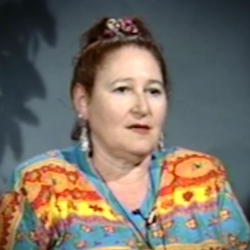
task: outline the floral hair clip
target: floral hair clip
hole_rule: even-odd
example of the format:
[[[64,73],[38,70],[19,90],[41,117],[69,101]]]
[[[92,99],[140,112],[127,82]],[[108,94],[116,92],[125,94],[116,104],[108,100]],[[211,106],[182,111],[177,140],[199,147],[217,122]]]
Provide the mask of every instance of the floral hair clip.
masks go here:
[[[128,35],[129,36],[134,35],[138,35],[139,32],[137,27],[132,20],[128,18],[124,19],[119,19],[111,18],[107,20],[106,24],[106,28],[103,34],[109,38],[117,36],[124,36]]]

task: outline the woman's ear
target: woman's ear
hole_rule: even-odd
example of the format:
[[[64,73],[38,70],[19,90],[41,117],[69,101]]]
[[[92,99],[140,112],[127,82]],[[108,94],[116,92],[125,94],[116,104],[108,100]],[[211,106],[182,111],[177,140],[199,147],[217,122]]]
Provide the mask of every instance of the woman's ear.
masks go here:
[[[73,102],[75,109],[77,113],[77,114],[82,116],[84,120],[87,120],[88,118],[88,96],[85,89],[82,85],[83,84],[77,83],[74,88],[73,91]]]

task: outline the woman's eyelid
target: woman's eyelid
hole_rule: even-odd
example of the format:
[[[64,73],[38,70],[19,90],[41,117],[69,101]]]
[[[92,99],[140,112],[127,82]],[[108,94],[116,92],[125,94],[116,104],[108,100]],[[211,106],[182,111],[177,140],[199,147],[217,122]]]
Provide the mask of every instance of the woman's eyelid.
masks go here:
[[[130,84],[123,82],[117,82],[117,84],[115,84],[114,89],[125,88],[130,88],[131,87]]]
[[[162,90],[164,87],[163,88],[163,83],[159,82],[151,82],[148,86],[148,88],[150,88]]]
[[[131,91],[131,87],[125,84],[122,84],[115,86],[112,91],[113,92],[119,92],[120,94],[120,92],[124,93],[125,92]]]
[[[134,85],[130,83],[125,81],[118,81],[114,84],[113,89],[113,90],[124,89],[134,89],[135,91],[136,86],[132,86]],[[152,83],[146,86],[144,86],[144,91],[156,91],[163,92],[164,89],[163,88],[162,84],[158,83]]]
[[[150,88],[149,86],[147,90],[152,91],[164,92],[163,91],[163,87],[159,86],[150,86]]]

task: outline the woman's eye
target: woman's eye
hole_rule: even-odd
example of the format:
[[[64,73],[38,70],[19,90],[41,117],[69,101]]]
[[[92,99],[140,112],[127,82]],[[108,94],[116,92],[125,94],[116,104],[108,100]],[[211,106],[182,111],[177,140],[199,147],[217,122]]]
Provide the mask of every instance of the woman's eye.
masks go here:
[[[122,93],[126,92],[130,90],[129,88],[130,87],[122,86],[117,88],[113,91],[117,92]]]
[[[157,89],[149,89],[150,94],[155,95],[159,95],[163,92],[161,90]]]

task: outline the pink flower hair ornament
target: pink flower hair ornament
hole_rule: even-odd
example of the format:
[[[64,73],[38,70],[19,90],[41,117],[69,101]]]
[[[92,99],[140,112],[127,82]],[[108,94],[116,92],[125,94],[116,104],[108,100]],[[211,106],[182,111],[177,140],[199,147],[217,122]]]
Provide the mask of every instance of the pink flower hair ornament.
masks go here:
[[[139,33],[139,31],[137,27],[132,20],[128,18],[122,19],[121,18],[119,19],[111,18],[107,20],[106,24],[106,28],[104,32],[104,36],[108,38],[112,38],[118,36],[131,36],[138,35]]]

